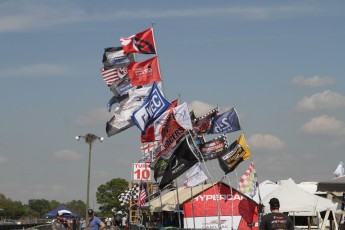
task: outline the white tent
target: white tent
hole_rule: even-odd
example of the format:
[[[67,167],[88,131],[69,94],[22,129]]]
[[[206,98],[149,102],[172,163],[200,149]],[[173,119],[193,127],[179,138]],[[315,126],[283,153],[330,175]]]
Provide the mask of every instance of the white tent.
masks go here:
[[[266,213],[270,212],[269,207],[269,200],[274,197],[279,199],[280,203],[280,212],[305,212],[311,215],[316,214],[314,213],[327,210],[331,210],[335,211],[337,207],[337,203],[333,203],[331,200],[312,194],[308,192],[296,185],[294,181],[290,178],[283,183],[275,189],[266,195],[263,199],[263,203],[265,207],[265,211]]]

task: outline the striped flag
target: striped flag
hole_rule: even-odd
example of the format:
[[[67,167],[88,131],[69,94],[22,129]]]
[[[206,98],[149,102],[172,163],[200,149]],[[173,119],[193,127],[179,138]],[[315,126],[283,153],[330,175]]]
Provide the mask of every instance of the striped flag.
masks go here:
[[[108,86],[111,86],[114,82],[119,80],[123,78],[123,77],[127,75],[128,71],[127,72],[127,67],[124,67],[120,68],[116,68],[108,69],[102,68],[101,71],[103,76],[103,80],[107,83]]]
[[[238,186],[240,191],[245,194],[248,195],[253,198],[255,196],[258,185],[257,175],[255,169],[253,161],[249,166],[245,173],[241,178]]]
[[[145,204],[145,200],[147,195],[146,196],[146,191],[144,186],[142,184],[140,193],[139,195],[138,206],[141,207]]]

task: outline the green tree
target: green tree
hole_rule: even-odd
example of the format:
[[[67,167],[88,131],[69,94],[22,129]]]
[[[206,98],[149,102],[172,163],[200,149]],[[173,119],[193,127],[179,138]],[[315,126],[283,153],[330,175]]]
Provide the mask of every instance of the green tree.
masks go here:
[[[30,208],[32,210],[38,213],[39,215],[39,217],[43,217],[46,213],[50,211],[51,209],[50,201],[49,201],[45,199],[31,199],[29,200],[28,201],[28,205]]]
[[[97,188],[96,197],[97,201],[100,205],[99,210],[105,215],[111,215],[112,213],[111,209],[115,208],[118,210],[122,208],[118,199],[118,196],[123,192],[128,189],[128,187],[129,183],[124,179],[120,178],[115,178],[101,185]]]
[[[1,216],[4,217],[10,218],[17,219],[21,217],[25,214],[25,208],[23,204],[19,201],[13,201],[5,196],[4,194],[0,193],[0,208],[4,210],[2,211],[1,212]]]
[[[86,205],[83,201],[79,200],[73,200],[67,203],[66,204],[67,208],[71,211],[79,215],[80,216],[84,216],[86,212]]]

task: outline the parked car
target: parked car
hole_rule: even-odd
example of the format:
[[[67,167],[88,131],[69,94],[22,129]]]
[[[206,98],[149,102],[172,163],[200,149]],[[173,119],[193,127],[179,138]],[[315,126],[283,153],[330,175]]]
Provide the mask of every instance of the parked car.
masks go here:
[[[11,219],[4,219],[2,222],[2,224],[6,224],[13,225],[15,224],[20,225],[21,223],[21,222]]]

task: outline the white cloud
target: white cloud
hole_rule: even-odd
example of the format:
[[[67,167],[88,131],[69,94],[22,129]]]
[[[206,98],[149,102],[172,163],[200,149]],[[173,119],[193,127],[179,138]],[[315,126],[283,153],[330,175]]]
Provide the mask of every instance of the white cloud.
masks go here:
[[[6,164],[8,162],[8,158],[5,156],[0,156],[0,165]]]
[[[82,159],[82,155],[74,151],[66,149],[62,150],[61,150],[54,152],[53,157],[55,159],[63,161],[77,161],[81,159]]]
[[[217,107],[218,106],[216,106],[199,101],[192,101],[188,106],[189,111],[195,110],[194,111],[196,117],[199,117],[204,115],[211,111],[213,109]]]
[[[144,8],[136,11],[132,9],[124,10],[124,9],[115,11],[112,9],[107,10],[103,8],[99,11],[95,8],[91,11],[86,10],[82,4],[78,6],[75,2],[67,1],[62,1],[36,0],[26,1],[12,0],[0,4],[0,32],[12,32],[25,31],[42,28],[56,28],[57,25],[61,25],[82,22],[94,22],[99,21],[103,22],[124,20],[151,19],[154,12],[155,18],[174,18],[221,17],[226,16],[234,19],[257,20],[283,18],[299,17],[317,13],[323,10],[310,6],[296,5],[256,7],[225,7],[221,8],[217,7],[201,8],[179,8],[173,9],[169,8],[155,9]]]
[[[33,76],[37,77],[52,76],[61,75],[67,72],[65,68],[57,65],[43,64],[33,64],[35,65],[23,66],[18,66],[1,70],[0,71],[0,75],[7,76],[16,76],[20,77]]]
[[[322,86],[325,85],[333,84],[335,81],[333,78],[329,77],[321,77],[317,76],[309,77],[298,76],[300,77],[296,77],[292,80],[292,84],[297,86],[316,87]]]
[[[277,137],[272,135],[266,134],[257,134],[250,136],[247,140],[248,144],[250,149],[267,150],[273,151],[280,150],[284,149],[285,143]]]
[[[106,121],[110,120],[112,113],[110,113],[104,108],[102,109],[97,109],[89,112],[85,114],[80,116],[76,119],[76,123],[80,125],[90,125],[101,124],[105,124]]]
[[[315,134],[334,135],[345,135],[345,125],[343,121],[338,120],[333,117],[326,115],[325,115],[313,118],[302,126],[302,131],[309,134]]]
[[[313,95],[309,97],[304,97],[297,105],[297,110],[302,111],[326,110],[332,109],[333,110],[343,107],[345,107],[345,97],[339,93],[327,90],[321,93],[318,93]]]

